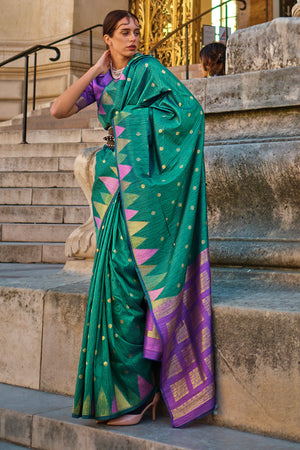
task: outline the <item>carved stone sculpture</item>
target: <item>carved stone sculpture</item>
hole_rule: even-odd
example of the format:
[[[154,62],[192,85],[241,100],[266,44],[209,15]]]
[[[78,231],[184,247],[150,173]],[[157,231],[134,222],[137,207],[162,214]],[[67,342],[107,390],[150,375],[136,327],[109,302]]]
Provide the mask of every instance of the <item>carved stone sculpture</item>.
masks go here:
[[[95,154],[99,149],[99,147],[94,147],[83,150],[76,158],[74,164],[74,171],[75,177],[89,203],[90,209],[90,216],[86,223],[85,223],[73,231],[66,241],[65,248],[65,253],[67,258],[86,259],[93,259],[96,247],[95,230],[91,200],[92,188],[94,180],[95,158]]]

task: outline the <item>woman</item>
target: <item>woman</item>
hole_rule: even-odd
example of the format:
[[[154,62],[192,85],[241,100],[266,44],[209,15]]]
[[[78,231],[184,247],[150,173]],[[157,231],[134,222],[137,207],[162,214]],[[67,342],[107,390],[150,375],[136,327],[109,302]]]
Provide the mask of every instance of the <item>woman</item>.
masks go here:
[[[214,42],[207,45],[201,49],[200,54],[200,60],[203,77],[211,77],[225,75],[225,67],[226,47],[223,43],[219,42]]]
[[[214,390],[211,329],[210,282],[207,233],[204,167],[203,157],[204,117],[200,105],[185,87],[154,58],[137,53],[140,32],[138,18],[127,11],[117,10],[109,13],[103,23],[103,33],[108,49],[94,66],[54,102],[50,112],[57,118],[69,116],[97,100],[99,120],[105,129],[112,129],[108,142],[96,155],[96,165],[92,199],[97,239],[97,246],[87,308],[74,402],[73,416],[107,421],[108,425],[125,425],[138,423],[146,409],[153,407],[153,419],[159,395],[153,379],[153,360],[161,362],[160,389],[170,412],[173,426],[179,427],[210,412],[214,406]]]

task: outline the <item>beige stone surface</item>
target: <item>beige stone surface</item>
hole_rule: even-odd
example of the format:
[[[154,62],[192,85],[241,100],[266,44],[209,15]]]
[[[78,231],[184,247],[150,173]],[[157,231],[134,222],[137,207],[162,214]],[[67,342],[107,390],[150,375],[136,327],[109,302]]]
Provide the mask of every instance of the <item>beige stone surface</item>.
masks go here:
[[[9,39],[17,41],[20,40],[35,42],[37,40],[48,39],[52,36],[62,35],[72,33],[72,19],[74,0],[66,0],[63,4],[58,0],[54,0],[50,3],[44,0],[37,3],[33,0],[28,0],[25,2],[21,0],[13,0],[12,2],[8,0],[2,0],[1,7],[2,12],[1,16],[1,25],[0,41],[8,41]],[[55,20],[48,20],[49,17],[55,17]]]
[[[22,105],[20,101],[9,101],[11,100],[1,101],[0,99],[0,122],[11,118],[21,113],[22,107]]]
[[[10,157],[13,153],[14,157],[23,157],[26,153],[26,157],[73,157],[75,158],[80,151],[86,148],[86,144],[78,144],[74,145],[73,143],[44,143],[42,144],[38,143],[36,144],[21,144],[17,146],[13,144],[1,145],[1,157]]]
[[[59,244],[53,243],[46,243],[42,245],[42,255],[41,262],[49,264],[64,264],[66,261],[65,253],[64,249],[65,247],[64,243]]]
[[[74,392],[77,373],[77,368],[80,351],[82,337],[83,321],[86,305],[86,296],[75,294],[65,294],[52,292],[48,292],[45,297],[44,323],[43,338],[43,347],[41,373],[41,389],[52,392],[57,392],[73,396]]]
[[[0,144],[21,144],[22,142],[22,133],[21,131],[18,131],[14,132],[1,132],[0,140]]]
[[[68,258],[65,265],[63,270],[67,272],[84,273],[91,274],[94,262],[94,260],[92,259],[72,259]]]
[[[14,188],[2,188],[0,191],[0,203],[3,205],[10,204],[21,204],[26,205],[31,204],[32,194],[32,189]]]
[[[59,170],[62,171],[73,171],[74,162],[75,158],[69,157],[62,157],[64,158],[59,158]]]
[[[98,130],[87,129],[83,129],[82,132],[82,142],[91,143],[97,143],[100,145],[98,146],[103,145],[104,141],[104,137],[107,135],[107,131],[106,131],[102,128]]]
[[[64,223],[83,223],[88,220],[90,212],[90,208],[86,206],[82,207],[73,206],[75,207],[70,207],[66,206],[68,207],[64,207]]]
[[[0,211],[0,222],[17,223],[63,223],[63,208],[61,207],[29,206],[25,209],[24,206],[12,206],[8,205],[6,206],[2,205]]]
[[[4,172],[6,171],[17,172],[23,172],[44,171],[58,171],[58,158],[41,158],[37,157],[27,158],[11,157],[9,158],[0,158],[0,170]]]
[[[81,129],[71,129],[67,130],[48,130],[28,131],[28,143],[65,143],[72,142],[74,143],[81,142]]]
[[[281,438],[299,440],[300,436],[299,424],[300,420],[299,400],[300,394],[300,388],[298,368],[300,319],[299,313],[292,314],[283,312],[246,310],[233,308],[215,307],[214,312],[214,328],[216,347],[216,365],[218,401],[219,406],[218,413],[214,418],[214,422],[221,425],[232,426],[249,431],[270,434]]]
[[[0,77],[0,96],[1,102],[5,100],[7,103],[7,100],[16,100],[20,101],[23,97],[23,81],[19,80],[13,80],[1,79]]]
[[[230,36],[227,42],[226,59],[226,73],[230,74],[275,69],[300,65],[299,37],[300,33],[300,20],[296,17],[280,17],[269,22],[242,29],[237,31]]]
[[[20,289],[0,287],[0,316],[1,330],[0,337],[1,357],[0,382],[3,382],[35,389],[39,389],[40,375],[40,360],[42,340],[43,312],[43,302],[44,292],[40,290]]]
[[[31,445],[31,435],[32,415],[17,411],[0,409],[0,439],[10,441],[21,446],[25,446],[29,448]]]
[[[205,113],[215,113],[222,112],[227,113],[235,111],[247,111],[260,109],[285,107],[290,106],[299,106],[300,90],[298,81],[300,76],[300,67],[289,67],[280,69],[233,74],[220,77],[213,77],[205,79],[196,80],[196,79],[185,81],[184,83],[197,99],[200,103]]]
[[[233,113],[207,113],[205,125],[205,139],[206,143],[216,143],[226,140],[239,143],[244,146],[246,140],[248,141],[268,139],[272,141],[284,138],[292,140],[300,135],[299,107],[288,107],[290,108],[274,109],[272,108],[263,110],[249,111],[240,111]],[[274,145],[279,146],[278,141]]]
[[[83,205],[87,205],[87,201],[84,195],[79,188],[70,188],[66,189],[58,188],[56,189],[52,188],[46,189],[42,189],[34,188],[32,196],[32,204],[37,205],[77,205],[75,206]]]
[[[65,242],[67,237],[76,227],[76,225],[62,224],[21,224],[16,223],[12,224],[2,224],[2,240],[7,242]]]
[[[0,242],[0,259],[2,263],[12,263],[16,262],[25,264],[38,263],[42,262],[42,244],[22,244],[6,243]]]
[[[24,173],[17,172],[17,173],[6,172],[1,174],[0,183],[0,187],[22,187],[26,188],[33,187],[47,188],[60,187],[70,188],[78,186],[73,174],[74,173],[55,173],[51,172],[43,173],[45,172],[32,173],[28,172]]]

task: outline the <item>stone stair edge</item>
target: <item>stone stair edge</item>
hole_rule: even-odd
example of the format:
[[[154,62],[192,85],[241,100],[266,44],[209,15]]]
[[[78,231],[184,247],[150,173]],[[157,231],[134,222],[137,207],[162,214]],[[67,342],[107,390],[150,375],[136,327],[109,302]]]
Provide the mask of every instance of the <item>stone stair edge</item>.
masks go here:
[[[8,393],[14,404],[12,408],[0,408],[0,416],[2,424],[0,438],[12,443],[40,450],[52,450],[56,449],[73,450],[95,450],[100,448],[110,450],[195,450],[200,448],[204,450],[231,450],[236,448],[246,450],[250,448],[271,448],[275,450],[294,449],[298,448],[297,441],[279,439],[241,430],[232,429],[213,424],[206,418],[196,421],[190,426],[179,430],[172,428],[169,417],[158,415],[154,423],[147,414],[138,426],[117,428],[109,427],[104,424],[96,425],[94,420],[71,419],[72,398],[18,387],[11,385],[0,384],[1,393],[6,399]],[[19,400],[23,396],[26,406]],[[40,407],[35,406],[38,400]]]
[[[213,311],[216,348],[217,385],[220,397],[218,414],[214,419],[214,424],[256,432],[291,440],[300,435],[296,428],[297,414],[281,424],[271,412],[278,403],[282,409],[280,415],[288,408],[295,407],[292,387],[297,371],[297,342],[295,330],[300,319],[299,309],[295,309],[296,300],[294,296],[291,305],[281,300],[290,295],[291,290],[286,282],[286,289],[277,289],[283,283],[269,285],[274,271],[265,271],[246,269],[222,269],[221,277],[215,279],[215,270],[220,274],[220,269],[213,268]],[[42,265],[21,265],[19,277],[17,264],[0,266],[7,275],[2,280],[0,291],[1,297],[12,299],[10,309],[15,304],[14,315],[25,319],[23,327],[26,331],[32,320],[38,320],[40,308],[44,305],[43,326],[43,342],[42,349],[38,338],[37,358],[33,357],[32,346],[29,358],[28,349],[23,348],[24,356],[22,377],[17,376],[17,372],[6,381],[4,372],[0,381],[64,395],[72,395],[76,374],[76,361],[80,350],[81,334],[77,323],[80,316],[80,324],[84,319],[83,307],[87,300],[90,275],[66,272],[58,268],[48,274],[49,266],[43,271]],[[22,305],[16,300],[24,296],[24,287],[27,291],[22,304],[23,309],[29,300],[34,308],[34,318],[25,317],[18,308]],[[64,350],[60,356],[56,355],[55,347],[68,336]],[[260,404],[269,399],[271,403],[265,411],[261,409]],[[252,419],[248,422],[248,413],[254,417],[261,416],[259,421]],[[57,371],[57,366],[61,367],[63,361],[64,369],[60,375]],[[10,313],[2,308],[3,320]],[[263,381],[267,375],[269,385],[267,390]],[[258,275],[262,275],[262,284],[257,283]],[[71,307],[72,316],[64,316]],[[277,361],[275,369],[272,365],[273,358]],[[273,297],[281,295],[276,304]],[[278,392],[272,391],[275,384],[278,388]],[[260,402],[255,402],[256,396],[260,397]],[[284,269],[278,272],[284,277]],[[270,296],[267,305],[265,295]],[[239,301],[240,295],[244,297],[243,302]],[[273,401],[267,396],[272,393]],[[39,362],[42,354],[42,368]],[[33,361],[37,359],[36,369]],[[290,275],[297,272],[290,270]],[[30,363],[30,378],[28,369]]]
[[[66,143],[70,142],[75,143],[94,143],[99,145],[99,140],[101,143],[106,133],[105,129],[99,129],[95,130],[86,128],[83,129],[79,128],[71,128],[67,129],[33,130],[27,132],[27,142],[31,144],[34,143]],[[0,142],[3,144],[22,144],[23,136],[21,131],[4,131],[0,133]]]

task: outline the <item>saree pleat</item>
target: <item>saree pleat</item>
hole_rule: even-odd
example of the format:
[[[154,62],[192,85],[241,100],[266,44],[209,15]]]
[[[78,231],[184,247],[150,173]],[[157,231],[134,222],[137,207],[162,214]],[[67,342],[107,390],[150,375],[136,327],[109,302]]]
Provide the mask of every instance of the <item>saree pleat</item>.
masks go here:
[[[126,229],[120,202],[120,195],[117,191],[109,205],[98,233],[96,253],[90,287],[82,344],[76,390],[74,401],[73,416],[79,417],[103,419],[116,417],[137,407],[154,391],[152,379],[151,362],[143,357],[143,345],[144,337],[146,304],[143,291],[139,282],[127,242]],[[97,203],[102,201],[103,183],[98,176],[104,176],[110,165],[100,164],[106,156],[108,163],[112,152],[105,147],[97,155],[97,174],[93,190],[93,201]]]

